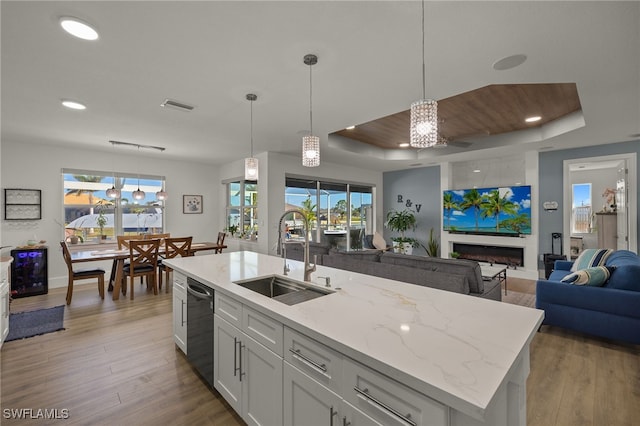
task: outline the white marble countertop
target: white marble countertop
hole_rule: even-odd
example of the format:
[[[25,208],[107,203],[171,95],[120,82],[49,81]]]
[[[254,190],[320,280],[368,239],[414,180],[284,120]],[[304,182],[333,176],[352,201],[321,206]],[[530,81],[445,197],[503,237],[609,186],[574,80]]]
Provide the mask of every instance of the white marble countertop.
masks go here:
[[[356,360],[361,362],[440,402],[481,421],[499,386],[512,375],[523,352],[528,358],[528,346],[543,318],[543,311],[371,276],[320,266],[312,275],[312,282],[324,288],[324,280],[318,276],[329,276],[335,293],[291,306],[273,300],[233,283],[240,280],[283,272],[283,259],[246,251],[165,260],[166,264],[224,293],[235,297],[244,303]],[[291,270],[288,277],[303,281],[303,263],[288,259]]]

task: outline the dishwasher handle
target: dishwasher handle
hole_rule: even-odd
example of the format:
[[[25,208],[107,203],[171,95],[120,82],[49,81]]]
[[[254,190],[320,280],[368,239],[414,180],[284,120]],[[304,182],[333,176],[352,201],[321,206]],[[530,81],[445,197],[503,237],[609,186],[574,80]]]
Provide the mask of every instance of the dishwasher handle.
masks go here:
[[[210,300],[213,298],[213,294],[207,289],[203,286],[199,285],[195,285],[191,283],[188,283],[187,288],[187,292],[196,298]]]

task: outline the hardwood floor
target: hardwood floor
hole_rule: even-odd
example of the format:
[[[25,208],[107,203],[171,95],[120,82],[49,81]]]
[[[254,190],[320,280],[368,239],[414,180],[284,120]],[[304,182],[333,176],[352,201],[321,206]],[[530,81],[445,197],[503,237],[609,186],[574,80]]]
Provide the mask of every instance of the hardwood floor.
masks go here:
[[[182,353],[175,347],[172,337],[172,293],[155,296],[138,288],[134,302],[124,298],[114,303],[110,298],[99,299],[95,283],[76,286],[72,303],[65,311],[65,330],[27,339],[5,343],[1,352],[1,392],[2,424],[26,424],[157,425],[244,425],[243,421],[234,413],[215,390],[210,390],[191,368]],[[532,426],[610,425],[615,426],[635,425],[640,417],[640,346],[626,345],[573,333],[554,327],[544,326],[531,343],[531,371],[527,384],[527,425]],[[65,289],[53,289],[46,295],[15,299],[10,309],[15,312],[65,304]],[[4,409],[68,409],[68,420],[19,420],[6,418]],[[535,282],[510,279],[509,290],[524,292],[535,291]]]
[[[108,297],[101,301],[95,284],[75,286],[72,304],[65,309],[64,325],[67,330],[5,343],[1,351],[1,391],[2,425],[24,424],[25,420],[7,419],[4,410],[24,408],[68,410],[69,419],[65,420],[37,421],[37,424],[62,423],[72,425],[245,425],[216,391],[209,388],[191,368],[182,352],[174,346],[172,334],[172,293],[155,296],[140,286],[133,301],[123,298],[115,302]],[[17,299],[11,303],[11,312],[17,312],[65,304],[66,289],[53,289],[46,295]]]

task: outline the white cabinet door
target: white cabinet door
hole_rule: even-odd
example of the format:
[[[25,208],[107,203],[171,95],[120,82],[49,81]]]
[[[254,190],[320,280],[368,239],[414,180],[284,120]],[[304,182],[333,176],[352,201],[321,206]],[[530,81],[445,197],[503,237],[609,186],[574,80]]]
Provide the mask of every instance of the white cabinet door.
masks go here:
[[[241,332],[215,313],[214,320],[214,387],[238,414],[242,414],[242,408],[241,401],[242,391],[240,377],[240,350],[241,339],[239,339]]]
[[[242,383],[242,416],[248,425],[282,425],[282,385],[283,359],[248,336],[243,335],[241,345],[241,356],[240,379]]]
[[[284,383],[283,396],[284,420],[283,425],[290,426],[310,425],[319,426],[324,425],[328,426],[335,425],[340,425],[339,410],[342,398],[285,361],[283,370]]]
[[[375,420],[365,414],[361,411],[357,409],[347,402],[343,400],[341,405],[340,414],[340,422],[337,424],[340,426],[386,426],[385,424]]]
[[[187,309],[186,290],[184,284],[186,282],[186,278],[174,271],[173,296],[173,331],[175,344],[186,354],[187,352],[187,328]]]
[[[8,334],[9,330],[9,285],[6,279],[3,279],[0,283],[0,348]]]

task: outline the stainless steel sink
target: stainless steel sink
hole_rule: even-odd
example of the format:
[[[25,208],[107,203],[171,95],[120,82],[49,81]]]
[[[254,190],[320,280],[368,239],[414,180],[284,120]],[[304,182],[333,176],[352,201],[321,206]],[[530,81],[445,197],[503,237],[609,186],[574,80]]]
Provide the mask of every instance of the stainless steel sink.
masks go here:
[[[292,305],[333,293],[333,291],[277,275],[271,275],[263,277],[255,278],[233,282],[236,284],[285,304]]]

